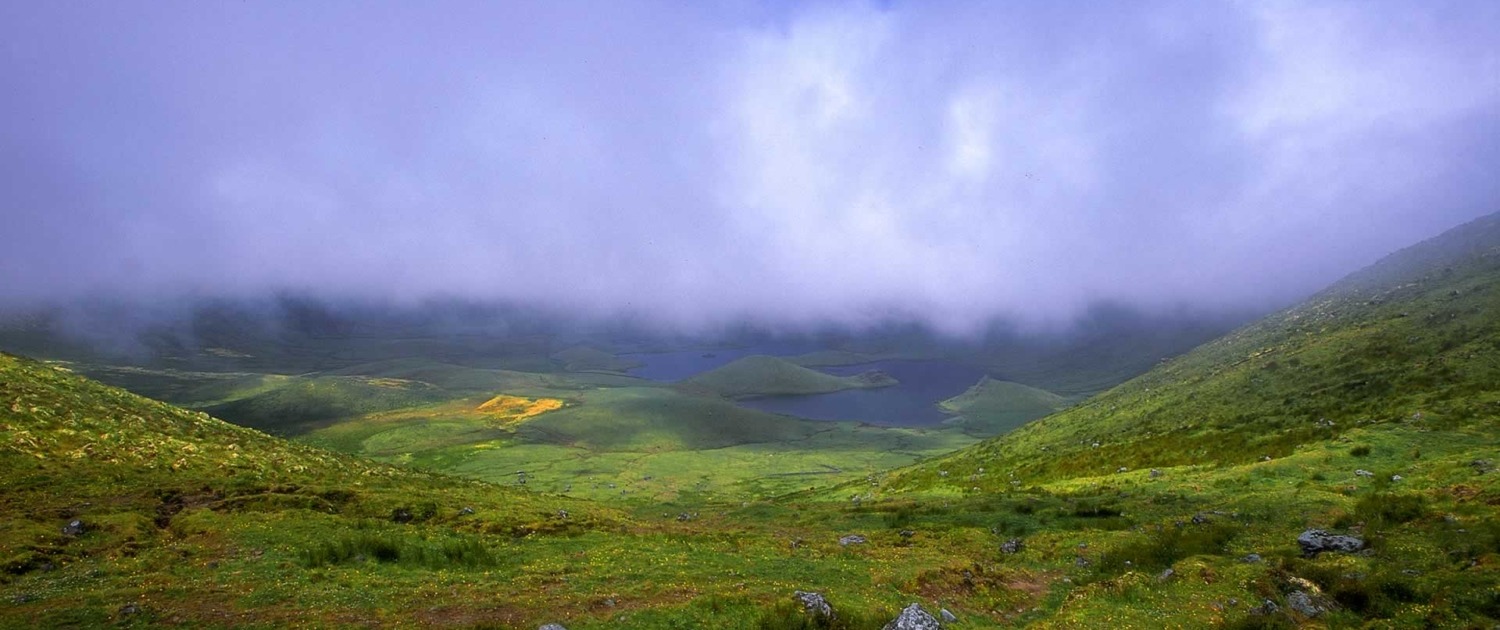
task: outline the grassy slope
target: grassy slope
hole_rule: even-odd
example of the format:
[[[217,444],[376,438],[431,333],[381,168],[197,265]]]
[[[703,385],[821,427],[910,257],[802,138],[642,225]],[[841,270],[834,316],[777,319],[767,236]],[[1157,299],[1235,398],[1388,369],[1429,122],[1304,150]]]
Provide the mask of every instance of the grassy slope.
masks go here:
[[[949,421],[972,432],[987,435],[1003,434],[1032,420],[1043,417],[1067,406],[1067,399],[1047,391],[1017,383],[996,380],[986,377],[962,394],[939,403],[942,409],[959,417]]]
[[[1094,563],[1086,570],[1074,569],[1076,604],[1050,621],[1064,625],[1102,622],[1150,624],[1196,612],[1223,621],[1266,624],[1288,623],[1301,616],[1250,617],[1248,607],[1265,598],[1286,606],[1285,596],[1309,580],[1338,606],[1327,618],[1334,627],[1374,620],[1399,626],[1493,624],[1500,616],[1500,484],[1489,463],[1500,457],[1500,217],[1490,216],[1388,257],[1293,308],[1241,329],[1086,402],[1004,436],[881,478],[871,497],[894,505],[976,497],[1011,497],[1021,505],[1061,505],[1098,518],[1086,551],[1058,544],[1071,539],[1031,508],[1006,515],[997,531],[1033,535],[1038,552],[1063,572],[1076,556]],[[1350,530],[1371,540],[1373,551],[1360,557],[1328,554],[1309,561],[1296,555],[1296,533],[1313,526]],[[1212,513],[1210,525],[1182,524],[1196,513]],[[1252,566],[1236,558],[1253,551],[1269,560]],[[1156,580],[1152,572],[1174,567],[1178,579]]]
[[[784,395],[802,395],[833,392],[848,389],[886,386],[894,384],[894,379],[886,378],[867,379],[860,376],[840,377],[803,367],[787,360],[769,356],[755,355],[742,358],[720,367],[687,379],[686,383],[729,398]]]

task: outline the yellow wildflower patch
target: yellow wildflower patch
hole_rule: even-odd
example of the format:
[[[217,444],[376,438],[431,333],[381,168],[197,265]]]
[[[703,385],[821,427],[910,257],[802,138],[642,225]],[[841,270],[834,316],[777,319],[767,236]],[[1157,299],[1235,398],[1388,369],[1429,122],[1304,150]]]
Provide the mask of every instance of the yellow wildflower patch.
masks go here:
[[[564,405],[564,400],[552,398],[529,398],[502,394],[494,397],[477,407],[477,411],[489,414],[505,425],[516,424],[546,412],[561,409]]]

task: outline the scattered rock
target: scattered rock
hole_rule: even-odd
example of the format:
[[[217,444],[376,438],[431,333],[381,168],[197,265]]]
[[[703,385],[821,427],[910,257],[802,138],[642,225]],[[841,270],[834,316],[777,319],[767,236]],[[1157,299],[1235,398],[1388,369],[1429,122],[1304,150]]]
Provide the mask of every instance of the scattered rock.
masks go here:
[[[1392,475],[1391,480],[1393,482],[1399,482],[1403,480],[1402,476],[1398,474],[1394,475]]]
[[[917,533],[913,530],[908,530],[902,530],[898,533],[902,538],[906,538],[908,539],[914,536]]]
[[[943,623],[955,623],[958,619],[954,614],[945,608],[940,610],[940,614],[939,615]]]
[[[1288,607],[1297,612],[1307,617],[1316,617],[1327,611],[1327,608],[1320,603],[1319,600],[1305,592],[1300,590],[1293,591],[1287,595],[1286,599]]]
[[[459,515],[464,516],[473,515],[476,511],[471,507],[466,507],[459,509]]]
[[[1271,456],[1269,455],[1263,455],[1260,459],[1261,462],[1268,462],[1272,460]]]
[[[940,470],[939,472],[939,476],[942,477],[947,477],[949,473],[947,470]]]
[[[885,625],[881,630],[939,630],[941,627],[937,619],[923,609],[916,603],[912,603],[901,612],[898,617]]]
[[[548,623],[539,627],[538,630],[567,630],[563,625],[555,623]]]
[[[1333,551],[1344,552],[1357,552],[1365,546],[1365,541],[1356,537],[1344,535],[1336,535],[1319,529],[1309,529],[1299,535],[1297,541],[1304,555],[1310,557],[1323,552]]]
[[[1163,473],[1158,469],[1152,468],[1149,472],[1149,477],[1153,479],[1161,477]]]
[[[1075,566],[1080,567],[1088,567],[1091,563],[1085,558],[1080,556],[1075,559]]]
[[[559,509],[556,516],[560,519],[566,520],[570,518],[569,512],[565,509]]]
[[[137,614],[141,611],[140,607],[135,603],[128,603],[118,608],[118,614],[122,616],[129,616]]]
[[[1021,552],[1024,547],[1023,541],[1018,538],[1013,538],[1003,542],[1000,546],[1001,552],[1005,554],[1015,554]]]
[[[853,544],[864,544],[868,542],[865,536],[854,534],[844,536],[839,539],[839,544],[842,546],[847,546]]]
[[[1211,519],[1206,515],[1201,513],[1197,513],[1191,518],[1191,522],[1196,525],[1200,525],[1209,523]]]
[[[1476,459],[1469,464],[1475,470],[1477,474],[1486,474],[1493,471],[1495,467],[1491,460],[1481,459]]]
[[[1158,577],[1158,581],[1167,581],[1173,578],[1175,574],[1174,570],[1170,568],[1166,568]]]
[[[87,531],[88,527],[83,521],[74,519],[62,527],[61,531],[63,535],[72,537],[81,536]]]
[[[1251,615],[1267,616],[1276,614],[1280,611],[1280,607],[1272,600],[1266,598],[1260,605],[1253,608],[1249,611]]]
[[[794,598],[800,602],[806,612],[817,617],[821,617],[834,618],[834,613],[830,605],[821,593],[813,592],[799,591],[794,591]]]
[[[1374,476],[1374,473],[1370,471],[1362,469],[1358,469],[1354,472],[1356,476],[1369,478]]]
[[[676,520],[680,522],[686,522],[694,519],[696,514],[691,514],[687,512],[683,512],[676,516]]]
[[[1259,563],[1263,561],[1263,558],[1259,554],[1255,553],[1251,553],[1243,557],[1243,561],[1247,563]]]
[[[414,519],[414,515],[409,508],[399,507],[392,511],[390,520],[397,523],[409,523]]]
[[[11,602],[17,605],[29,603],[38,599],[36,595],[29,593],[21,593],[11,597]]]
[[[1119,467],[1116,471],[1118,473],[1124,473],[1128,472],[1129,468],[1121,466],[1123,467]]]

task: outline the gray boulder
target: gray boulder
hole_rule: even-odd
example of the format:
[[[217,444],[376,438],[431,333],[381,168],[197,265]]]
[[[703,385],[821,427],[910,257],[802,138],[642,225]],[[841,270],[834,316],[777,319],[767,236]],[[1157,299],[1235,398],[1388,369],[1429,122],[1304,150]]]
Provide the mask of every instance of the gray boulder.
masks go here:
[[[940,616],[943,623],[953,623],[958,620],[956,616],[951,612],[945,608],[940,610]]]
[[[1333,551],[1349,553],[1358,551],[1365,546],[1365,541],[1357,537],[1344,535],[1337,535],[1318,529],[1305,530],[1298,538],[1297,541],[1304,555],[1309,557],[1318,555],[1320,553]]]
[[[62,527],[61,531],[63,535],[74,537],[79,536],[85,533],[88,527],[80,520],[73,520]]]
[[[865,536],[854,534],[844,536],[839,539],[839,544],[842,546],[847,546],[853,544],[864,544],[868,542]]]
[[[806,612],[817,617],[823,617],[832,618],[835,616],[831,606],[821,593],[814,592],[806,592],[798,590],[794,592],[794,598],[800,602]]]
[[[1001,552],[1005,554],[1016,554],[1023,550],[1024,544],[1020,538],[1013,538],[1003,542],[1000,546]]]
[[[1286,598],[1287,606],[1298,613],[1308,617],[1316,617],[1327,611],[1327,608],[1315,597],[1303,591],[1299,590],[1288,594]]]
[[[568,630],[560,624],[554,623],[548,623],[539,627],[538,630]]]
[[[899,616],[884,626],[881,630],[939,630],[941,626],[937,619],[923,609],[916,603],[912,603],[901,612]]]

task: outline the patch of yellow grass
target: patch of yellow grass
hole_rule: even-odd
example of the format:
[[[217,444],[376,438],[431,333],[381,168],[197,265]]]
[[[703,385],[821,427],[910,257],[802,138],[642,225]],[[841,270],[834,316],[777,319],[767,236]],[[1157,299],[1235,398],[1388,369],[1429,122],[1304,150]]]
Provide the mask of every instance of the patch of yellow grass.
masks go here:
[[[502,394],[494,397],[477,407],[477,411],[489,414],[501,421],[505,425],[517,424],[537,415],[562,408],[564,404],[564,400],[552,398],[529,398]]]

